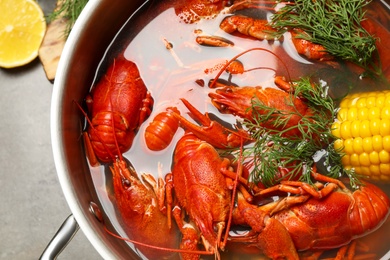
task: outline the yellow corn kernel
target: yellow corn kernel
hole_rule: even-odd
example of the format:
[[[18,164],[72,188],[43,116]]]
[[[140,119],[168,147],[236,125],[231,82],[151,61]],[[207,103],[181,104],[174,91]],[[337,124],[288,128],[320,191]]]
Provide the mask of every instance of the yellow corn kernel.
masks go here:
[[[375,151],[374,151],[370,153],[369,154],[369,158],[372,166],[373,165],[378,165],[380,164],[379,153]]]
[[[382,122],[380,118],[375,118],[377,119],[370,120],[370,131],[372,135],[379,135],[380,133],[380,129]]]
[[[349,98],[348,96],[346,97],[341,101],[339,106],[341,111],[342,108],[347,108],[352,107],[351,102],[351,98]]]
[[[383,108],[385,104],[385,95],[383,94],[378,94],[377,96],[376,103],[376,107]]]
[[[385,100],[385,106],[390,106],[390,95],[386,95]]]
[[[366,153],[372,153],[370,152],[374,151],[374,148],[372,146],[372,138],[370,137],[364,137],[362,143],[363,141],[363,151]]]
[[[337,114],[337,119],[340,121],[344,121],[348,120],[348,110],[350,109],[344,108],[340,108],[340,109]],[[357,112],[356,108],[355,111]]]
[[[360,126],[359,131],[361,137],[368,137],[372,136],[370,129],[370,121],[368,120],[364,120],[360,122]],[[344,121],[342,124],[345,123]],[[349,126],[351,124],[350,122]]]
[[[367,176],[370,176],[370,172],[369,167],[363,166],[361,166],[359,170],[360,171],[356,173]]]
[[[351,163],[350,160],[350,156],[348,155],[344,155],[341,159],[341,161],[344,167],[347,168],[348,165],[350,168]]]
[[[390,163],[390,156],[388,152],[384,150],[383,150],[379,152],[379,159],[381,163]]]
[[[341,138],[346,139],[348,139],[352,137],[350,129],[351,127],[351,122],[349,121],[345,121],[341,123],[340,128],[340,134]]]
[[[380,164],[380,169],[381,175],[390,175],[390,164]]]
[[[342,151],[344,148],[344,143],[341,139],[337,139],[336,141],[335,139],[334,145],[334,149],[337,151]]]
[[[379,165],[370,165],[369,168],[370,174],[375,175],[379,175],[381,174]]]
[[[347,110],[349,111],[346,113],[347,117],[347,121],[348,120],[352,121],[357,120],[358,116],[358,109],[355,107],[353,107]]]
[[[357,121],[352,121],[350,127],[350,133],[352,136],[353,137],[360,137],[360,128],[361,122],[356,120]]]
[[[360,166],[355,166],[357,167],[353,167],[355,172],[356,173],[360,175],[362,174],[362,171]]]
[[[368,154],[364,152],[360,154],[359,157],[359,162],[361,166],[368,166],[366,167],[370,166],[369,154]]]
[[[372,142],[374,150],[379,152],[379,151],[383,150],[383,147],[382,136],[378,135],[374,136],[371,138],[373,139]]]
[[[348,165],[349,166],[345,166],[343,167],[347,170],[351,170],[352,168],[352,167]]]
[[[353,147],[354,153],[358,154],[362,154],[364,152],[363,145],[363,139],[361,137],[357,137],[353,139]]]
[[[355,93],[344,98],[340,103],[340,108],[337,114],[337,120],[332,126],[332,134],[339,139],[334,142],[334,148],[343,153],[342,164],[345,169],[354,169],[356,173],[366,175],[375,180],[385,180],[390,182],[390,91],[379,91],[375,92]]]
[[[331,127],[331,131],[332,135],[333,135],[338,138],[342,137],[341,136],[340,129],[340,123],[338,122],[334,122]]]
[[[383,136],[390,135],[390,120],[388,119],[384,119],[381,121],[380,130],[380,135]]]
[[[369,108],[376,108],[376,96],[368,96],[366,99],[366,107]]]
[[[368,118],[369,120],[378,119],[381,117],[381,109],[378,107],[370,107],[368,110]]]
[[[366,103],[367,99],[364,97],[359,98],[356,102],[356,107],[359,108],[363,108],[367,107],[367,101]]]
[[[361,108],[359,109],[358,110],[358,120],[366,120],[368,117],[368,109],[366,108]]]
[[[353,139],[351,138],[344,141],[344,151],[345,153],[350,155],[354,153],[353,144]]]
[[[390,152],[390,135],[386,136],[385,136],[382,138],[383,142],[383,148],[385,151]]]
[[[390,119],[390,108],[388,105],[387,107],[383,107],[381,110],[381,118],[384,119]]]
[[[359,157],[359,155],[354,153],[355,154],[350,155],[350,160],[351,166],[356,167],[356,166],[360,166]]]

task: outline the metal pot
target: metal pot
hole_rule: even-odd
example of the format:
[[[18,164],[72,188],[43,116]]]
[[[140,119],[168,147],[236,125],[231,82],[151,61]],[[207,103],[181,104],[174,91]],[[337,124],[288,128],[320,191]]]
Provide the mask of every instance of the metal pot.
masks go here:
[[[51,134],[55,165],[63,192],[73,214],[62,227],[67,230],[58,233],[64,233],[67,238],[63,237],[53,239],[47,250],[57,252],[44,253],[41,258],[46,258],[45,254],[51,258],[67,243],[67,239],[72,237],[72,232],[77,231],[77,223],[101,256],[106,259],[137,259],[136,255],[129,250],[127,244],[113,237],[104,231],[102,223],[90,211],[90,203],[99,201],[93,187],[87,162],[80,138],[82,127],[80,119],[80,112],[72,101],[81,102],[88,92],[95,76],[94,74],[105,52],[115,35],[130,16],[143,4],[148,1],[140,0],[118,1],[94,0],[96,1],[89,1],[76,23],[65,45],[58,68],[53,91],[51,109]]]
[[[54,86],[51,108],[51,134],[54,157],[57,172],[61,186],[72,213],[42,255],[40,259],[53,259],[62,249],[77,231],[79,225],[83,232],[101,256],[106,259],[138,259],[137,255],[129,249],[127,243],[112,236],[105,231],[100,217],[96,214],[96,209],[101,208],[92,180],[87,160],[80,139],[83,126],[80,111],[73,101],[81,102],[89,91],[102,58],[117,33],[133,13],[140,7],[149,1],[141,0],[119,1],[99,0],[89,1],[78,19],[65,45],[58,68]],[[390,252],[381,259],[388,259]],[[96,207],[90,207],[96,203]]]

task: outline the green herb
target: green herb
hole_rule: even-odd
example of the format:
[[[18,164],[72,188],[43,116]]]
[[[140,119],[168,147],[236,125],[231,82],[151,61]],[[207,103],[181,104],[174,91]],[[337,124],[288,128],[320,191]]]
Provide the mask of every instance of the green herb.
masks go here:
[[[341,162],[342,154],[335,150],[333,144],[335,138],[331,133],[331,126],[335,117],[335,109],[333,99],[327,95],[327,87],[317,84],[313,84],[309,78],[303,78],[293,83],[295,91],[286,102],[293,107],[293,100],[299,97],[307,100],[308,110],[312,113],[304,115],[300,115],[298,111],[291,109],[291,111],[278,111],[273,108],[268,107],[256,98],[253,99],[251,108],[254,121],[244,121],[244,124],[248,129],[252,137],[255,141],[253,145],[245,148],[243,152],[244,157],[253,167],[249,180],[256,183],[260,181],[267,186],[271,186],[283,179],[293,179],[298,178],[303,182],[311,183],[311,172],[315,163],[315,154],[321,150],[324,150],[326,154],[325,166],[327,169],[326,175],[335,178],[345,175],[350,178],[352,186],[356,187],[358,181],[354,173],[343,169]],[[287,122],[291,117],[296,115],[302,116],[299,124],[284,128]],[[293,130],[298,130],[298,135],[292,136],[288,134]],[[280,174],[281,170],[286,169],[287,175],[282,177]],[[270,121],[274,127],[269,127]],[[268,127],[263,127],[266,122]]]
[[[364,7],[368,5],[371,1],[363,0],[296,0],[293,4],[288,4],[275,13],[271,20],[271,25],[282,34],[287,30],[296,29],[301,29],[304,33],[300,33],[298,37],[317,44],[323,45],[330,54],[341,59],[352,62],[366,69],[377,70],[377,74],[381,73],[375,64],[373,64],[373,55],[376,50],[375,41],[377,40],[369,34],[361,25],[365,15]]]
[[[85,6],[87,4],[88,0],[62,0],[64,1],[59,0],[59,7],[51,13],[48,17],[49,22],[61,17],[65,18],[67,21],[67,26],[65,31],[64,33],[67,38],[74,24],[81,13],[81,12]]]

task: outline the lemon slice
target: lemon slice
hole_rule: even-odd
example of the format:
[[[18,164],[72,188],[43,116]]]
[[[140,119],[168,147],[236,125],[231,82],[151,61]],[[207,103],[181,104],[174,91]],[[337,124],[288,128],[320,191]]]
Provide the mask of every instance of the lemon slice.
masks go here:
[[[11,68],[21,66],[30,62],[36,58],[38,54],[38,51],[46,30],[46,23],[43,12],[39,5],[34,0],[0,0],[0,8],[1,12],[0,19],[0,67],[7,68]]]

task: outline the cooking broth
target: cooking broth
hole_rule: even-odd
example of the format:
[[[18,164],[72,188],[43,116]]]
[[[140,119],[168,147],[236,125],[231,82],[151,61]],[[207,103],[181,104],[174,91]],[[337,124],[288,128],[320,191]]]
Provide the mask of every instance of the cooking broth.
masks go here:
[[[364,91],[381,90],[389,86],[370,79],[362,79],[345,64],[316,63],[306,60],[297,54],[290,40],[290,34],[286,34],[283,42],[259,40],[228,34],[219,29],[219,24],[226,15],[221,13],[212,19],[204,19],[192,24],[185,23],[175,13],[173,1],[154,1],[144,6],[129,19],[112,43],[101,63],[95,82],[97,82],[108,66],[117,55],[124,53],[125,58],[136,63],[143,79],[154,100],[153,112],[141,126],[130,150],[124,154],[139,174],[144,173],[151,173],[157,178],[171,171],[171,161],[174,148],[184,131],[179,128],[170,146],[159,152],[150,151],[145,145],[144,134],[145,129],[157,114],[174,105],[190,120],[187,109],[179,99],[184,97],[203,113],[207,112],[232,125],[239,119],[232,115],[223,115],[212,105],[207,93],[214,91],[206,86],[217,74],[221,65],[243,51],[253,48],[262,48],[272,51],[275,55],[259,50],[249,52],[239,58],[248,72],[236,75],[222,74],[221,78],[241,86],[252,86],[275,87],[273,79],[276,74],[294,79],[304,76],[311,76],[328,83],[332,97],[337,101],[351,91]],[[123,237],[127,237],[121,226],[120,218],[115,208],[111,175],[106,165],[99,168],[91,168],[91,175],[104,211],[116,231]],[[379,230],[361,239],[370,247],[370,251],[382,257],[390,248],[384,241],[390,231],[390,223],[388,219]],[[222,48],[201,46],[196,43],[195,38],[201,34],[224,37],[234,42],[234,47]],[[367,13],[389,28],[389,13],[379,2],[373,2],[370,7],[376,9]],[[267,18],[272,14],[266,10],[250,9],[238,11],[241,13],[255,14],[260,17]],[[243,259],[243,255],[230,252],[222,255],[223,259]],[[390,197],[390,187],[384,183],[379,185]],[[259,259],[258,254],[247,253],[245,259]],[[202,80],[206,83],[204,87],[197,85],[196,80]],[[129,243],[130,248],[135,248]]]

